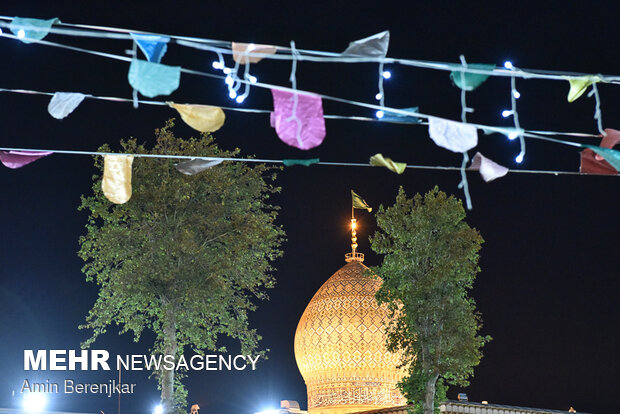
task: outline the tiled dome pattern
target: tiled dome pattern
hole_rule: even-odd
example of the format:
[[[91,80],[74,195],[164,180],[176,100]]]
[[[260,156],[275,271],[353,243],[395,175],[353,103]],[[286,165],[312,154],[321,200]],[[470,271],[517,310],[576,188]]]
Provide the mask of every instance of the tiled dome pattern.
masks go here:
[[[404,373],[396,368],[400,362],[398,355],[388,352],[385,347],[386,337],[384,326],[388,319],[386,307],[378,307],[374,296],[381,282],[363,275],[368,268],[357,260],[348,263],[327,280],[310,301],[299,322],[295,337],[295,354],[298,366],[307,386],[309,412],[313,414],[353,412],[370,409],[404,405],[406,401],[396,388],[396,384]]]

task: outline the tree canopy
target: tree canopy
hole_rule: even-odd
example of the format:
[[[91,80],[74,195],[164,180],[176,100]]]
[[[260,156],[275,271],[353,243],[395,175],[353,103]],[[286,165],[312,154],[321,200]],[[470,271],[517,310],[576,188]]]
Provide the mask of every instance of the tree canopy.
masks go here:
[[[372,269],[384,281],[376,296],[378,303],[386,303],[392,318],[387,330],[389,351],[400,353],[408,373],[398,386],[409,401],[415,403],[416,411],[431,414],[438,409],[437,400],[445,398],[444,381],[450,384],[465,386],[482,356],[481,347],[491,338],[478,336],[482,321],[475,309],[475,301],[467,295],[479,270],[478,264],[479,252],[483,240],[479,233],[465,222],[465,212],[460,201],[442,192],[436,187],[423,197],[419,193],[408,199],[401,186],[394,205],[388,208],[380,207],[377,213],[377,230],[371,238],[372,250],[385,256],[381,265]]]
[[[208,350],[226,352],[217,340],[222,336],[238,339],[243,354],[256,351],[260,336],[249,326],[248,313],[255,309],[255,299],[266,299],[266,290],[274,285],[272,262],[280,255],[284,231],[274,223],[278,209],[269,203],[269,196],[280,189],[270,184],[275,176],[273,168],[260,164],[250,167],[246,163],[226,161],[191,177],[178,172],[173,165],[180,160],[136,157],[132,167],[133,196],[126,204],[114,205],[106,199],[101,188],[102,174],[93,175],[93,195],[83,196],[80,209],[89,211],[87,233],[81,237],[79,255],[86,263],[83,269],[87,279],[99,285],[98,297],[83,326],[94,333],[84,345],[88,346],[111,325],[118,325],[121,333],[131,332],[137,342],[145,329],[154,332],[156,338],[151,352],[179,356],[187,347],[200,353]],[[156,142],[151,150],[133,139],[121,141],[120,145],[124,153],[209,156],[227,158],[237,156],[240,150],[226,151],[218,148],[211,136],[204,134],[198,139],[183,139],[175,137],[172,131],[173,122],[169,120],[165,127],[155,130]],[[165,412],[173,412],[175,405],[184,404],[183,387],[176,387],[177,402],[173,403],[174,371],[158,372]],[[95,162],[98,169],[103,172],[103,160],[100,156]],[[99,151],[108,152],[109,146],[102,146]]]

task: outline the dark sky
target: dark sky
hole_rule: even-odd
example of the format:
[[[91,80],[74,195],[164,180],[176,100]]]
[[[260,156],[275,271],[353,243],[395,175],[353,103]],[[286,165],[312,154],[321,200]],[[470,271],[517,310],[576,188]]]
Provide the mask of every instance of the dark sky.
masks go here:
[[[464,390],[473,401],[487,400],[493,403],[605,413],[617,405],[620,312],[618,308],[618,177],[512,174],[486,185],[476,173],[469,173],[469,183],[474,206],[467,219],[485,238],[480,263],[482,270],[472,291],[484,320],[483,332],[493,337],[468,389],[451,388],[449,398]],[[390,57],[457,62],[461,53],[471,62],[502,64],[507,59],[524,68],[618,74],[618,1],[580,2],[505,1],[363,2],[119,2],[4,2],[1,15],[44,18],[59,17],[63,22],[113,26],[171,34],[282,45],[294,40],[299,48],[340,52],[352,41],[385,30],[391,30]],[[379,168],[317,166],[288,168],[277,178],[283,192],[274,201],[282,207],[279,222],[288,234],[284,257],[276,262],[278,285],[252,318],[264,339],[262,346],[270,349],[269,359],[254,372],[195,372],[186,380],[190,403],[199,403],[203,413],[251,413],[291,398],[306,406],[306,389],[294,361],[293,340],[296,324],[312,295],[343,263],[349,244],[350,187],[374,206],[391,204],[400,184],[411,194],[428,191],[435,185],[460,197],[458,172],[408,170],[400,176]],[[89,156],[54,155],[19,170],[0,169],[2,236],[0,252],[0,317],[2,332],[0,363],[0,407],[18,406],[20,397],[11,397],[25,379],[58,381],[72,377],[67,373],[23,372],[23,349],[77,349],[88,333],[77,329],[96,297],[96,287],[85,282],[76,253],[87,215],[77,211],[80,194],[89,194],[93,163]],[[215,134],[220,146],[271,159],[320,157],[324,161],[366,162],[377,151],[409,164],[460,165],[460,156],[439,148],[428,138],[427,127],[327,120],[327,137],[322,146],[306,153],[280,143],[266,116],[228,112],[226,125]],[[174,114],[171,109],[87,100],[65,120],[57,121],[46,113],[48,98],[4,93],[0,95],[0,144],[9,147],[93,150],[132,136],[152,143],[154,130]],[[126,63],[0,38],[0,87],[131,97]],[[519,114],[523,128],[596,133],[593,99],[584,96],[573,104],[566,103],[568,82],[519,80]],[[422,112],[457,120],[460,115],[459,91],[449,81],[447,73],[391,65],[392,79],[386,82],[386,104],[396,107],[419,106]],[[376,90],[376,64],[299,64],[298,88],[373,103]],[[509,105],[509,80],[493,78],[468,96],[472,121],[492,125],[511,125],[498,114]],[[525,160],[519,168],[578,171],[579,155],[575,148],[529,140]],[[180,87],[170,98],[176,101],[230,106],[223,82],[183,74]],[[135,395],[122,400],[122,412],[150,413],[158,398],[156,382],[138,374],[126,378],[138,383]],[[50,409],[115,413],[117,400],[104,397],[67,397],[61,394],[51,397]],[[481,136],[478,150],[498,162],[514,169],[518,144],[497,135]],[[210,72],[214,55],[171,45],[162,62]],[[130,337],[109,332],[94,345],[113,354],[145,353],[149,337],[135,345]],[[620,129],[620,89],[613,85],[600,85],[604,126]],[[253,67],[253,73],[265,82],[287,85],[290,63],[265,61]],[[50,35],[48,39],[121,54],[132,45],[127,41],[84,40]],[[380,259],[371,254],[366,237],[374,231],[374,217],[362,212],[359,216],[360,251],[367,253],[366,265],[377,265]],[[271,109],[270,92],[255,88],[243,107]],[[371,111],[324,101],[326,114],[373,115]],[[71,373],[77,382],[107,381],[116,374]],[[196,134],[179,121],[176,132],[183,137]]]

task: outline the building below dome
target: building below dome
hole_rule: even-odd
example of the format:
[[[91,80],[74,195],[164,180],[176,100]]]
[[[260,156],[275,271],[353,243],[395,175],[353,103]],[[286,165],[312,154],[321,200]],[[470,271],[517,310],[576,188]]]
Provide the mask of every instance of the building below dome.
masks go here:
[[[331,276],[319,289],[309,303],[300,320],[295,335],[295,355],[298,366],[307,386],[309,414],[343,414],[402,405],[407,402],[397,389],[397,384],[405,372],[397,367],[400,362],[399,355],[387,352],[385,326],[389,321],[387,307],[377,305],[375,294],[381,284],[380,280],[371,276],[367,267],[362,264],[363,255],[354,253],[347,255],[348,263]]]

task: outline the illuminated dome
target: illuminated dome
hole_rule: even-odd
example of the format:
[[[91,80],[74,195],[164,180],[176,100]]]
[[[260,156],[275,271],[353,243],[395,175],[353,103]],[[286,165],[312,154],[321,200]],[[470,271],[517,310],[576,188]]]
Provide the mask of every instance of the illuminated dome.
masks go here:
[[[295,334],[295,353],[297,364],[307,386],[309,414],[341,414],[404,405],[406,401],[395,386],[405,372],[396,368],[400,357],[387,351],[384,324],[388,321],[387,308],[377,305],[374,295],[380,286],[381,281],[363,275],[368,268],[362,264],[363,255],[355,252],[347,255],[348,263],[329,278],[316,293],[304,311]]]

